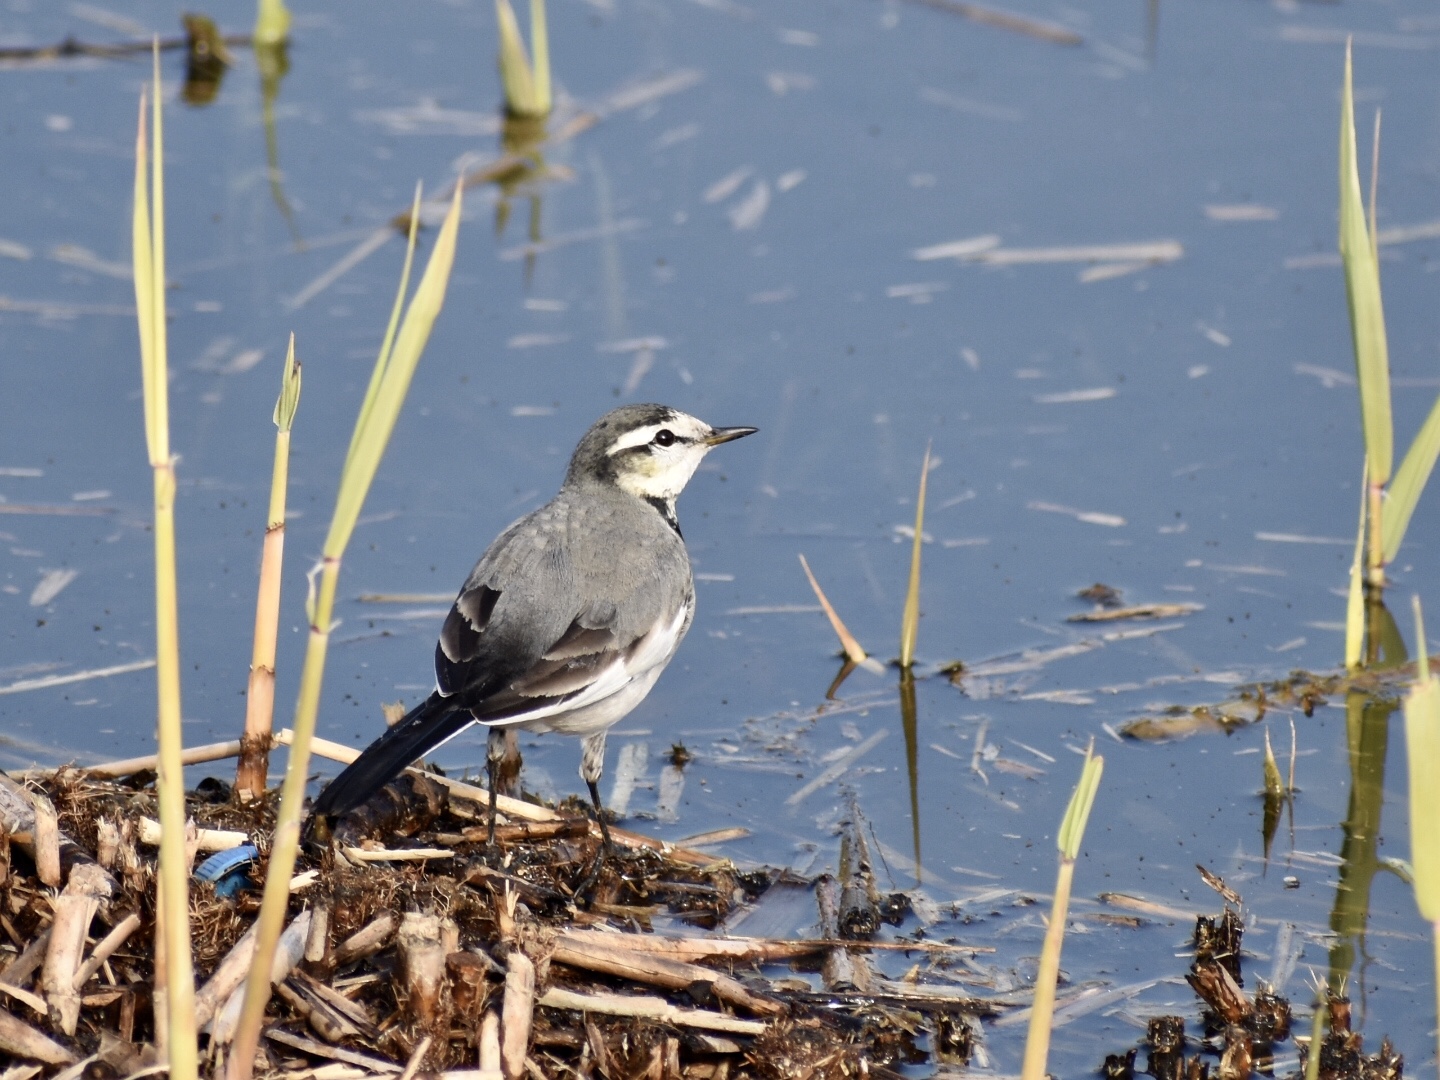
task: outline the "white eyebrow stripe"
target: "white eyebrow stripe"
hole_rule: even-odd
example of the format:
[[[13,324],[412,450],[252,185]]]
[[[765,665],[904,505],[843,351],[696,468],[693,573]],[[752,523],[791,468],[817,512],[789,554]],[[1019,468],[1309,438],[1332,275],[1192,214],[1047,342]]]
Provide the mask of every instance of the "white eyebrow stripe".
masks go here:
[[[635,429],[618,438],[605,452],[608,457],[626,449],[645,445],[651,442],[658,432],[670,425],[666,423],[657,423]]]

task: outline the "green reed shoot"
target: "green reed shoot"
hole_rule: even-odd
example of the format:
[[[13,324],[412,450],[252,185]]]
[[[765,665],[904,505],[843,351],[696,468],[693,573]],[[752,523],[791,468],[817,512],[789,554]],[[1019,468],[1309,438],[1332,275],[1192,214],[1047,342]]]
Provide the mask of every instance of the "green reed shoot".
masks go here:
[[[416,366],[444,301],[456,248],[464,185],[457,183],[450,207],[421,280],[406,309],[404,303],[419,217],[419,189],[410,218],[409,246],[395,306],[357,422],[341,476],[335,509],[319,563],[311,573],[311,589],[307,604],[310,628],[293,728],[293,737],[257,928],[256,946],[229,1064],[228,1080],[251,1080],[263,1015],[271,992],[269,974],[284,920],[298,843],[311,746],[319,708],[325,664],[341,561],[405,399]]]
[[[1339,157],[1340,214],[1339,246],[1344,268],[1367,463],[1365,549],[1365,584],[1376,593],[1385,587],[1384,566],[1396,557],[1415,507],[1440,454],[1440,398],[1435,403],[1400,464],[1393,472],[1394,442],[1388,355],[1374,220],[1374,176],[1378,174],[1378,119],[1372,169],[1371,209],[1368,221],[1359,178],[1353,103],[1353,70],[1351,48],[1347,45],[1342,93]],[[1359,654],[1347,632],[1347,660]]]
[[[507,112],[513,116],[532,119],[543,119],[549,115],[553,107],[547,23],[544,0],[530,0],[531,40],[534,51],[534,61],[532,65],[510,0],[496,0],[496,7],[500,46],[499,65]]]
[[[185,838],[185,819],[177,586],[174,511],[176,480],[169,436],[163,153],[163,119],[158,42],[153,53],[152,116],[154,165],[150,167],[145,112],[145,94],[142,90],[137,136],[132,231],[132,259],[141,359],[147,449],[153,476],[154,502],[158,764],[157,786],[161,835],[158,906],[163,929],[165,996],[162,1008],[170,1075],[177,1080],[194,1080],[198,1072]]]
[[[287,41],[292,18],[291,14],[283,0],[258,0],[257,19],[253,33],[253,41],[256,47],[271,47],[279,45]]]
[[[928,475],[930,467],[930,447],[927,443],[918,491],[909,577],[906,598],[902,614],[899,663],[902,669],[908,670],[912,665],[920,612],[920,587],[924,515]]]
[[[1287,791],[1273,751],[1267,726],[1265,730],[1265,743],[1263,767],[1264,793],[1267,799],[1281,799]]]
[[[1059,967],[1075,864],[1093,803],[1103,772],[1104,758],[1093,754],[1093,742],[1087,750],[1082,771],[1057,835],[1057,846],[1060,856],[1053,902],[1036,980],[1031,1014],[1022,1068],[1022,1080],[1044,1080],[1050,1040]]]
[[[1417,595],[1413,600],[1418,652],[1418,679],[1405,698],[1404,708],[1410,795],[1411,869],[1417,905],[1422,916],[1432,924],[1437,980],[1440,980],[1440,681],[1430,673],[1420,600]],[[1440,982],[1437,982],[1437,1019],[1440,1019]]]
[[[276,649],[278,634],[291,430],[301,391],[301,366],[295,357],[295,345],[292,333],[282,374],[282,388],[272,416],[277,429],[270,500],[263,546],[257,599],[254,641],[248,688],[245,727],[236,774],[235,791],[242,801],[256,800],[265,794],[273,717]]]

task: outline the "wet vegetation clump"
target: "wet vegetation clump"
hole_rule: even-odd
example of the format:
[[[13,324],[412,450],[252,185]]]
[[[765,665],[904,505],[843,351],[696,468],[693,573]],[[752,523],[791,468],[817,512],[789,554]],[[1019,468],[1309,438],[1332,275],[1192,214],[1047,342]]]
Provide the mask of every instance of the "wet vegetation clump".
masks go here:
[[[294,866],[255,1069],[258,1075],[423,1075],[481,1064],[480,1076],[741,1077],[756,1078],[894,1076],[905,1065],[967,1064],[979,1038],[978,1017],[998,1013],[1000,1005],[916,981],[886,979],[870,966],[874,949],[933,953],[950,945],[874,940],[882,924],[903,921],[911,899],[877,889],[858,808],[846,836],[840,878],[796,879],[612,828],[617,847],[607,853],[595,822],[508,799],[492,844],[487,842],[486,792],[435,774],[410,772],[338,824],[324,844],[312,832]],[[9,1010],[0,1020],[0,1052],[35,1062],[24,1075],[118,1077],[159,1065],[165,1054],[163,915],[157,912],[157,801],[152,770],[106,780],[69,768],[18,782],[0,774],[1,850],[17,852],[0,879],[0,986]],[[227,783],[207,779],[186,795],[190,923],[201,1075],[224,1076],[254,955],[261,885],[270,871],[279,792],[243,803]],[[712,935],[780,882],[816,894],[819,936],[798,941]]]
[[[1231,893],[1236,902],[1217,917],[1197,916],[1193,939],[1193,959],[1185,977],[1201,1003],[1201,1032],[1187,1041],[1184,1016],[1158,1015],[1147,1019],[1145,1040],[1138,1046],[1106,1057],[1099,1071],[1108,1080],[1132,1080],[1140,1071],[1156,1080],[1245,1080],[1255,1074],[1319,1080],[1398,1080],[1403,1074],[1403,1060],[1386,1037],[1375,1054],[1365,1055],[1361,1034],[1351,1029],[1350,999],[1332,989],[1324,989],[1312,1015],[1313,1035],[1297,1031],[1290,1001],[1260,980],[1252,993],[1247,993],[1242,966],[1244,924],[1238,909],[1238,897]],[[1287,1059],[1299,1065],[1293,1072],[1283,1068],[1287,1046],[1292,1041],[1299,1056]],[[1317,1074],[1309,1059],[1313,1041],[1322,1031]],[[1224,883],[1202,871],[1208,882],[1220,889]],[[1142,1050],[1144,1055],[1144,1070],[1135,1069]]]

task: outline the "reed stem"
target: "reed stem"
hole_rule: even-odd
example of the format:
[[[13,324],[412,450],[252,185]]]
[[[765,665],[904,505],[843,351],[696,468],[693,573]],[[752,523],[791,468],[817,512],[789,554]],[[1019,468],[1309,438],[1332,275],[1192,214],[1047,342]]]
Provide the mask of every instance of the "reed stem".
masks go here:
[[[137,135],[134,209],[132,227],[134,276],[141,355],[147,449],[153,476],[157,677],[157,802],[162,831],[157,902],[164,934],[165,980],[164,1030],[171,1077],[175,1080],[195,1080],[198,1074],[194,1001],[194,981],[189,929],[188,869],[184,850],[185,818],[176,558],[174,512],[176,481],[169,437],[162,111],[158,40],[153,47],[153,88],[150,103],[154,142],[153,169],[149,164],[143,93]]]
[[[286,917],[290,883],[297,854],[312,741],[318,714],[341,560],[397,419],[415,369],[443,303],[454,258],[464,185],[456,185],[448,215],[438,235],[423,277],[396,331],[394,317],[376,362],[376,373],[368,387],[340,480],[335,509],[319,566],[312,572],[310,596],[307,605],[310,627],[287,767],[257,927],[256,946],[228,1065],[228,1080],[251,1080],[264,1012],[271,993],[270,971]],[[415,242],[418,213],[412,213],[406,274]],[[398,295],[403,302],[405,280]]]
[[[277,430],[267,527],[264,539],[257,600],[254,641],[248,688],[245,726],[236,774],[236,794],[243,803],[261,798],[266,790],[273,718],[276,655],[285,533],[285,515],[291,428],[300,393],[301,367],[296,360],[292,333],[282,378],[282,389],[273,414]]]
[[[1058,870],[1052,906],[1037,973],[1032,1008],[1022,1069],[1022,1080],[1044,1080],[1050,1040],[1058,974],[1075,864],[1074,860],[1062,859]]]

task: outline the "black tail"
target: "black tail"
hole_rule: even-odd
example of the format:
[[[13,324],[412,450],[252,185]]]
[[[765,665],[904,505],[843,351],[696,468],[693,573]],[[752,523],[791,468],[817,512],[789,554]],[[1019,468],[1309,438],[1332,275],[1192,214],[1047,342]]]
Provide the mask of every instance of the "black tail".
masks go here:
[[[325,787],[313,805],[314,816],[333,819],[362,804],[409,765],[475,721],[468,710],[457,708],[452,699],[435,692],[382,735]]]

